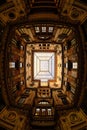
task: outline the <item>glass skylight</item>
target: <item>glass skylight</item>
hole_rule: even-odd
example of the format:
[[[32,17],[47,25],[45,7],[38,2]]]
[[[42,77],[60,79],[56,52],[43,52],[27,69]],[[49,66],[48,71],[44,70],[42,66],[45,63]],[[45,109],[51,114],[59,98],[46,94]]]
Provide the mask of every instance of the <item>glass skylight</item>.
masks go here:
[[[41,60],[40,63],[40,70],[43,72],[48,71],[49,63],[48,65],[48,60]]]
[[[50,79],[54,79],[55,71],[54,72],[55,60],[55,56],[54,52],[34,52],[34,79],[39,80],[43,81],[41,82],[45,81],[43,82],[50,80]]]

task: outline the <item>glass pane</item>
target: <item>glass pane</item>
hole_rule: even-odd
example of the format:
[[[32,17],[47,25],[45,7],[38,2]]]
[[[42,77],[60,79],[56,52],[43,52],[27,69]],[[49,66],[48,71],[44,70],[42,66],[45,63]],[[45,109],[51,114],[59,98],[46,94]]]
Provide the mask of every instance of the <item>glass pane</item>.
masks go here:
[[[49,32],[53,32],[53,27],[49,27]]]
[[[35,27],[35,32],[38,33],[40,32],[39,27]]]
[[[42,27],[42,32],[46,32],[46,27]]]
[[[46,82],[44,81],[48,81],[50,79],[54,79],[55,71],[54,72],[55,68],[55,56],[54,52],[34,52],[34,79],[36,79]]]
[[[73,62],[73,69],[77,69],[77,62]]]
[[[15,68],[15,62],[9,62],[9,68]]]

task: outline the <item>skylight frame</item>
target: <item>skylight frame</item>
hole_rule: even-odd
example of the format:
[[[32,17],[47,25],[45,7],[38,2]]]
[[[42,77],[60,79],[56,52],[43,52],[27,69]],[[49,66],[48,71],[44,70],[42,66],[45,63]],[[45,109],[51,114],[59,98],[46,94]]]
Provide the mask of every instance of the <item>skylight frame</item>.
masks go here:
[[[44,81],[45,82],[46,81],[47,82],[48,80],[55,80],[55,51],[49,52],[50,51],[42,52],[42,51],[35,51],[33,52],[33,62],[34,64],[33,64],[33,80],[39,80],[43,82]],[[43,54],[45,56],[43,53],[48,53],[48,55],[46,54],[49,58],[46,58],[46,62],[47,62],[47,59],[50,59],[50,57],[53,55],[54,56],[54,58],[53,58],[54,62],[51,63],[53,64],[53,70],[49,70],[49,62],[48,62],[48,71],[41,71],[41,72],[38,72],[38,74],[36,73],[37,72],[35,69],[36,67],[35,67],[35,63],[36,61],[34,62],[34,56],[35,54],[39,54],[40,53]],[[40,63],[38,64],[38,68],[40,67]],[[44,73],[46,74],[46,76],[44,76]],[[41,60],[41,57],[40,57],[40,60]],[[42,58],[42,61],[44,58]],[[49,71],[52,71],[52,72],[49,72]],[[42,78],[39,78],[39,77],[42,77]],[[51,54],[51,56],[49,54]],[[35,77],[35,75],[37,76]],[[51,68],[52,69],[52,67]],[[49,60],[48,60],[49,61]],[[39,75],[38,74],[39,74]],[[37,75],[38,75],[38,76]],[[46,77],[47,76],[47,77]]]

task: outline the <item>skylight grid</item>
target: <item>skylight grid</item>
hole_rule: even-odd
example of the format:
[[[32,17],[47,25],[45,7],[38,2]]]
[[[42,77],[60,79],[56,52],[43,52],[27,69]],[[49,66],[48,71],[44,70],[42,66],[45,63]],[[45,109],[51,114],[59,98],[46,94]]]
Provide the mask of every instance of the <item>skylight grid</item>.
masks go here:
[[[47,81],[51,79],[54,79],[55,71],[54,72],[55,68],[55,56],[54,52],[34,52],[34,79],[37,80],[37,79],[43,81]]]
[[[40,69],[41,73],[43,71],[48,71],[48,61],[46,60],[41,60],[40,63]]]

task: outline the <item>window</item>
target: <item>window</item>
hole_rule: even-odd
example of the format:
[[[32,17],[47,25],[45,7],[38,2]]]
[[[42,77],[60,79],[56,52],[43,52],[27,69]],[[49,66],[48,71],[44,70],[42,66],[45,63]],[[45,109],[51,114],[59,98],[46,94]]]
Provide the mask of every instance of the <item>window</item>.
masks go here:
[[[42,108],[41,111],[42,109],[42,115],[46,115],[46,109]]]
[[[48,114],[48,115],[52,115],[52,112],[50,108],[48,110],[47,108]]]
[[[15,68],[15,62],[9,62],[9,68]]]
[[[40,115],[40,108],[36,108],[35,116],[36,115]]]
[[[53,27],[49,27],[49,31],[47,32],[52,33],[53,31]]]
[[[23,45],[21,45],[20,48],[22,51],[24,49]]]
[[[77,69],[77,62],[73,62],[73,69]]]
[[[35,27],[35,32],[38,33],[40,32],[39,27]]]
[[[23,85],[25,83],[22,81],[20,81],[20,85]]]
[[[46,27],[42,27],[42,32],[46,32]]]
[[[41,101],[37,104],[44,104],[42,105],[50,104],[46,101]]]
[[[68,68],[68,63],[66,63],[66,68]]]
[[[20,67],[21,69],[23,65],[20,61]]]

